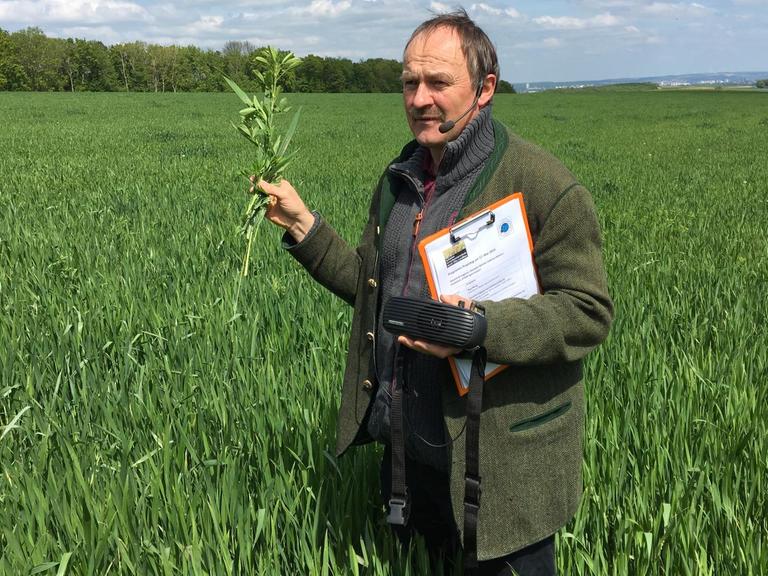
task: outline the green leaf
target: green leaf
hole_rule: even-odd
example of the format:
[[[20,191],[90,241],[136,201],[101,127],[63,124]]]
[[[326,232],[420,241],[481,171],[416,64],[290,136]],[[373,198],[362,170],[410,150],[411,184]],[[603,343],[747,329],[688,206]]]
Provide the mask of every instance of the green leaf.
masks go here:
[[[644,537],[645,539],[646,547],[646,551],[649,557],[651,555],[652,551],[652,547],[653,537],[651,532],[643,532]]]
[[[233,123],[232,122],[232,126],[236,128],[241,135],[242,135],[250,141],[252,141],[251,135],[249,130],[248,130],[247,126],[242,125],[237,125]]]
[[[266,125],[262,119],[257,117],[254,117],[250,120],[262,131],[266,130]]]
[[[257,525],[255,534],[254,538],[254,542],[258,542],[260,536],[263,530],[264,526],[265,517],[266,509],[260,508],[257,513]]]
[[[49,570],[58,566],[60,562],[47,562],[36,566],[29,572],[29,576],[31,576],[45,572]]]
[[[248,96],[237,84],[227,77],[225,75],[224,79],[241,100],[248,106],[250,106],[252,102]]]
[[[297,128],[298,123],[301,112],[301,108],[299,108],[294,114],[290,124],[286,132],[281,146],[279,152],[279,156],[284,156],[290,143],[293,136]]]
[[[669,525],[669,521],[670,517],[671,507],[670,503],[664,502],[662,505],[662,510],[663,524],[665,528]]]
[[[256,109],[261,116],[266,116],[266,112],[262,103],[259,99],[258,96],[254,95],[250,102],[250,106]]]
[[[23,415],[26,412],[32,407],[28,405],[20,410],[14,417],[9,424],[5,425],[3,433],[0,436],[1,441],[12,429],[21,427],[17,423]]]
[[[66,552],[62,557],[60,562],[58,571],[56,576],[65,576],[70,559],[72,555],[72,552]]]

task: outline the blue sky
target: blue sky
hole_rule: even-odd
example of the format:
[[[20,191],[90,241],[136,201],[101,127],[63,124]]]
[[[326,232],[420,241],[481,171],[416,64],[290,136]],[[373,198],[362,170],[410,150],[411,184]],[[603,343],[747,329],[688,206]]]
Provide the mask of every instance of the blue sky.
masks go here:
[[[502,78],[514,83],[529,81],[583,80],[703,72],[768,70],[768,0],[726,0],[693,2],[621,0],[594,0],[512,1],[489,0],[463,4],[471,16],[486,30],[499,51]],[[434,0],[408,2],[401,0],[223,0],[218,2],[165,0],[0,0],[0,27],[10,31],[37,25],[49,36],[97,39],[109,44],[136,40],[164,44],[190,44],[219,50],[228,40],[246,40],[258,46],[269,44],[303,55],[339,56],[357,60],[370,57],[400,58],[403,44],[414,27],[430,16],[430,11],[447,11],[457,4]]]

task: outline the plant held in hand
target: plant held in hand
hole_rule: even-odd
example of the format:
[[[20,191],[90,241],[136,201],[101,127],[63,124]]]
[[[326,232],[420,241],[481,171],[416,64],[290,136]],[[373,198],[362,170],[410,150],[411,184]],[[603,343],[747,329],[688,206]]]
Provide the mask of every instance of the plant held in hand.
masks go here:
[[[254,73],[263,93],[250,97],[233,81],[227,77],[223,78],[247,107],[240,110],[240,123],[232,125],[255,147],[255,158],[252,167],[241,172],[247,177],[255,175],[255,183],[262,179],[269,182],[278,182],[296,151],[288,152],[289,145],[297,126],[300,114],[300,109],[295,112],[286,132],[282,135],[278,133],[275,120],[280,115],[288,112],[287,99],[282,97],[280,83],[290,71],[296,68],[302,61],[291,53],[281,54],[274,48],[268,47],[255,57],[260,67]],[[246,239],[246,248],[241,269],[241,276],[248,276],[252,240],[263,219],[270,200],[268,195],[258,189],[247,205],[241,230]]]

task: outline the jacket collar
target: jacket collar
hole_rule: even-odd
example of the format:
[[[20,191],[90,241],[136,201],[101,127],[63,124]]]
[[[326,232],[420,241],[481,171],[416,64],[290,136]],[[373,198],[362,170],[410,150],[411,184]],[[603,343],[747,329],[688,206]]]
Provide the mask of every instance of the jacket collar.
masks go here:
[[[386,224],[400,188],[404,184],[401,174],[397,174],[397,168],[418,170],[422,169],[423,155],[429,151],[413,139],[402,149],[400,154],[388,167],[381,178],[379,184],[379,224],[382,231]],[[499,122],[492,119],[490,107],[485,107],[488,121],[492,136],[492,151],[476,181],[465,199],[464,210],[474,200],[483,189],[496,169],[508,145],[509,140],[506,128]],[[479,116],[472,121],[478,121]],[[461,142],[456,145],[461,147]]]
[[[462,131],[456,139],[449,142],[446,146],[437,174],[436,191],[438,195],[475,170],[484,163],[493,150],[494,146],[494,129],[491,111],[491,106],[485,106],[480,112]],[[420,145],[414,140],[405,147],[396,161],[389,166],[389,172],[394,175],[405,174],[418,181],[423,183],[425,159],[429,151],[426,147]]]

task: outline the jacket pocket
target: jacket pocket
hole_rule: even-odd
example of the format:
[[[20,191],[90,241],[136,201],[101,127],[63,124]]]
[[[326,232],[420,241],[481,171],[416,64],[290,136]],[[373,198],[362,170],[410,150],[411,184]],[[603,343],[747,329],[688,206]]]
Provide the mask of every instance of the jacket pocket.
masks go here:
[[[533,417],[527,418],[512,424],[510,427],[510,432],[519,432],[540,426],[557,418],[565,414],[571,407],[572,403],[569,401],[544,413]]]

